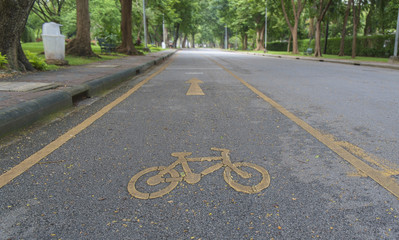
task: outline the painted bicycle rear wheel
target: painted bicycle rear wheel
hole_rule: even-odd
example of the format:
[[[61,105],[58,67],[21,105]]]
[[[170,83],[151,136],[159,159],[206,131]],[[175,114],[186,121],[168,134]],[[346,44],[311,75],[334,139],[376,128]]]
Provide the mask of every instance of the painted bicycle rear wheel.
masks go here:
[[[143,170],[138,173],[132,177],[128,184],[128,190],[131,195],[136,198],[141,199],[151,199],[161,197],[167,194],[173,190],[177,186],[180,181],[179,174],[175,169],[171,169],[166,172],[161,176],[157,175],[167,167],[163,166],[160,166],[158,167],[151,167]],[[137,182],[142,180],[143,176],[145,181],[148,187],[157,185],[162,184],[166,185],[166,187],[162,187],[153,192],[145,192],[137,190],[136,186]],[[152,184],[149,180],[151,177],[147,175],[153,172],[157,174],[154,176],[158,177],[159,181],[158,183],[154,183]],[[170,175],[170,177],[166,177],[165,175]]]

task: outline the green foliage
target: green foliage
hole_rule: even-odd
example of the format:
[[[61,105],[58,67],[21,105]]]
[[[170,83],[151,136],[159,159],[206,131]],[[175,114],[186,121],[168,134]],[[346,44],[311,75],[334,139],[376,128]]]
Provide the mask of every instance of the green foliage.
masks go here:
[[[160,52],[160,51],[164,51],[164,49],[163,49],[160,47],[159,47],[149,44],[148,47],[149,48],[151,53]],[[136,47],[137,50],[145,53],[144,49],[144,45],[142,44],[141,44],[137,46]]]
[[[61,21],[62,26],[61,28],[62,34],[66,36],[66,38],[72,38],[76,33],[76,6],[72,5],[70,6],[65,6],[63,12],[63,13],[61,16],[60,23]],[[75,1],[71,1],[71,3],[75,4]]]
[[[34,29],[30,28],[32,27],[26,26],[25,25],[25,29],[21,37],[21,41],[25,43],[28,42],[34,42],[35,40],[35,33]]]
[[[289,38],[290,32],[282,11],[281,0],[151,0],[147,0],[146,11],[149,43],[160,43],[162,39],[162,21],[164,17],[170,42],[177,37],[189,36],[190,43],[195,36],[196,43],[212,46],[223,44],[224,40],[224,26],[227,24],[230,43],[235,43],[234,35],[239,37],[238,45],[242,46],[246,37],[248,41],[248,48],[254,48],[256,41],[256,29],[261,30],[264,24],[266,2],[268,9],[268,40],[273,42],[268,44],[268,49],[286,51],[287,43],[283,42]],[[374,37],[358,38],[358,54],[368,56],[385,56],[390,55],[393,41],[385,42],[389,38],[382,37],[378,34],[386,35],[395,31],[399,0],[377,0],[373,1],[363,1],[360,24],[358,32],[363,35],[379,35]],[[120,42],[121,35],[120,31],[121,11],[120,0],[90,0],[91,36],[95,38],[111,38],[114,43]],[[323,42],[325,33],[326,22],[329,21],[329,30],[328,53],[335,54],[339,51],[339,40],[342,30],[347,1],[333,1],[322,25],[322,50],[324,50]],[[71,39],[76,33],[76,1],[66,0],[56,1],[62,3],[62,10],[58,4],[52,5],[53,1],[41,0],[36,2],[35,7],[46,4],[51,6],[49,14],[63,25],[61,32]],[[298,39],[305,39],[298,42],[301,53],[309,47],[314,48],[314,41],[310,42],[304,38],[309,38],[312,32],[311,19],[317,15],[315,5],[316,1],[308,1],[300,18],[298,29]],[[22,42],[28,42],[40,37],[41,27],[44,22],[42,13],[37,15],[32,11],[27,22],[27,26],[22,38]],[[134,41],[139,37],[143,42],[143,8],[141,0],[133,1],[132,16],[132,33]],[[351,37],[353,26],[353,17],[349,15],[346,34],[347,36],[345,54],[351,54]],[[292,0],[284,0],[289,20],[293,20]],[[175,34],[179,25],[179,35]],[[383,48],[384,42],[387,46]]]
[[[32,54],[29,50],[24,51],[24,52],[27,58],[34,68],[38,70],[44,71],[48,69],[48,65],[46,64],[45,59],[38,57],[37,54],[33,53]]]
[[[69,63],[71,65],[80,65],[87,64],[99,61],[103,61],[121,58],[127,56],[123,54],[114,54],[112,55],[101,55],[101,58],[92,58],[80,57],[71,55],[67,55],[65,58]],[[42,42],[36,42],[32,43],[23,43],[21,44],[23,49],[25,53],[28,51],[32,54],[37,56],[38,57],[44,57],[43,52],[44,51],[43,44]],[[101,51],[100,47],[98,46],[92,46],[92,50],[97,54],[100,55]],[[59,68],[58,66],[54,65],[48,65],[47,71],[48,70],[55,70]],[[155,51],[152,49],[151,47],[151,51]]]
[[[45,22],[54,22],[59,23],[60,19],[61,9],[62,11],[62,6],[65,4],[66,0],[56,0],[58,1],[50,0],[36,0],[35,3],[32,8],[32,12],[33,12],[40,18]]]
[[[7,56],[6,55],[2,55],[0,51],[0,69],[5,67],[6,64],[8,64]]]
[[[388,57],[392,55],[394,47],[395,37],[394,35],[377,35],[373,36],[357,36],[357,47],[356,51],[358,56],[375,57]],[[341,38],[329,38],[328,41],[326,54],[338,55],[340,47]],[[273,51],[286,51],[288,42],[269,42],[268,45],[268,50]],[[309,40],[298,40],[298,47],[300,52],[305,52],[308,47],[315,49],[314,48],[315,44],[315,40],[311,41],[309,46]],[[352,37],[347,37],[345,40],[344,54],[350,56],[352,53]],[[324,50],[324,38],[321,42],[322,49]],[[292,51],[292,43],[291,45],[290,51]]]
[[[121,14],[120,10],[121,6],[119,1],[111,0],[90,0],[90,15],[92,24],[91,25],[91,32],[94,37],[103,38],[111,37],[113,39],[108,39],[115,43],[120,41],[120,30]]]
[[[28,43],[23,43],[21,44],[24,51],[28,50],[29,51],[32,53],[36,54],[40,55],[38,54],[44,53],[44,47],[43,42],[30,42]]]
[[[36,38],[41,38],[42,24],[45,22],[39,18],[36,14],[30,14],[26,24],[25,27],[25,29],[21,37],[21,41],[25,43],[30,42],[35,42]]]

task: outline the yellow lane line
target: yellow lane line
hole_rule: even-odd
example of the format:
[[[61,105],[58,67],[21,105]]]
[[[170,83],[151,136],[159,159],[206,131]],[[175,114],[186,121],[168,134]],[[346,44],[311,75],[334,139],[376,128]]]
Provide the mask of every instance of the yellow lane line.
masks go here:
[[[1,188],[20,175],[36,164],[44,158],[56,150],[68,141],[73,138],[78,134],[104,115],[120,103],[127,99],[131,95],[153,78],[159,74],[166,69],[169,64],[173,61],[173,58],[161,68],[157,71],[142,81],[132,88],[127,92],[109,104],[93,115],[58,138],[14,167],[5,173],[0,176],[0,188]]]
[[[342,158],[351,164],[357,169],[365,174],[375,181],[394,195],[399,198],[399,185],[397,181],[389,176],[373,168],[346,150],[329,137],[323,134],[290,112],[282,106],[261,92],[241,78],[222,65],[215,61],[216,60],[210,59],[216,64],[222,68],[231,75],[238,80],[256,94],[275,108],[281,113],[297,124],[337,154]]]

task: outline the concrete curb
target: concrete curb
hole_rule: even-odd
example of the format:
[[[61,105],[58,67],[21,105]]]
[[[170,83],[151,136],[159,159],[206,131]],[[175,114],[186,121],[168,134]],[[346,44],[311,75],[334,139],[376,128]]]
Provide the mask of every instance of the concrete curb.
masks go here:
[[[77,85],[67,89],[50,93],[44,96],[3,109],[0,110],[0,137],[28,126],[40,119],[46,116],[68,108],[72,107],[74,99],[78,96],[83,94],[89,96],[94,96],[119,84],[143,72],[152,66],[160,63],[176,53],[175,51],[163,56],[159,57],[144,64],[139,66],[117,72],[111,75],[92,80],[80,85]]]
[[[276,55],[264,53],[239,52],[229,51],[227,52],[250,55],[261,56],[279,58],[297,60],[303,60],[310,61],[323,62],[332,63],[343,64],[361,66],[373,67],[391,69],[395,70],[399,70],[399,64],[380,63],[366,62],[358,61],[344,60],[330,59],[322,58],[304,57],[296,56]]]
[[[54,92],[30,101],[24,102],[14,106],[4,109],[0,111],[0,136],[2,136],[21,128],[27,126],[49,114],[59,111],[59,110],[68,108],[72,106],[72,99],[71,95],[66,92],[62,91],[57,91],[59,92]]]

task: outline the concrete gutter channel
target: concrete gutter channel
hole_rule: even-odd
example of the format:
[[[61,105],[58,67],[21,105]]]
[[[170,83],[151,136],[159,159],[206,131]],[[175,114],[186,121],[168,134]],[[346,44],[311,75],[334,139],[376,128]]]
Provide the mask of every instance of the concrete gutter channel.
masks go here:
[[[290,56],[282,55],[276,55],[264,53],[239,52],[234,52],[243,54],[260,56],[271,57],[279,58],[292,59],[300,60],[313,61],[323,62],[334,63],[351,65],[364,66],[372,67],[385,68],[390,69],[399,70],[399,64],[380,63],[376,62],[352,61],[354,60],[341,60],[321,58],[309,57]]]
[[[90,97],[95,96],[143,72],[153,66],[162,62],[174,54],[176,52],[172,52],[166,55],[150,61],[142,65],[120,71],[114,74],[91,80],[82,84],[74,86],[61,90],[53,92],[35,99],[18,104],[14,106],[8,107],[0,110],[0,137],[26,127],[47,116],[66,109],[72,107],[74,102],[79,100],[83,96]]]

